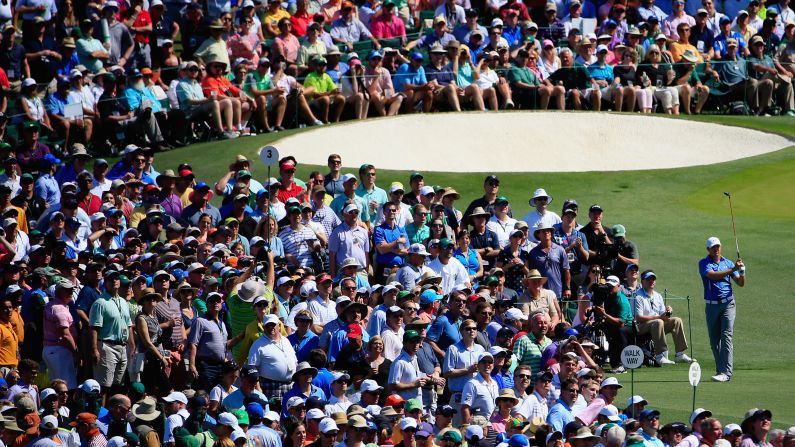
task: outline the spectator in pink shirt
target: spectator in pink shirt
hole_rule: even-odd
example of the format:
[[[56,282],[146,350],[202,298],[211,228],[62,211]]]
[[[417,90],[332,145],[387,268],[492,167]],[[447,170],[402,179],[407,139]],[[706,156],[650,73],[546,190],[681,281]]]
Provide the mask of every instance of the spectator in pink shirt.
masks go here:
[[[277,56],[282,56],[287,66],[287,70],[288,74],[295,75],[296,69],[296,64],[300,43],[296,37],[291,32],[292,24],[289,18],[283,18],[278,23],[278,27],[280,32],[273,41],[272,48],[273,56],[275,61]]]
[[[375,108],[377,112],[380,116],[388,115],[393,116],[398,114],[402,103],[403,97],[395,92],[389,71],[381,65],[383,57],[380,50],[372,50],[368,57],[368,65],[365,71],[365,77],[364,84],[369,94],[370,102]]]
[[[44,312],[43,339],[44,348],[43,353],[44,360],[47,366],[50,376],[60,378],[66,381],[67,386],[70,390],[77,387],[77,382],[75,362],[77,331],[76,324],[69,310],[69,305],[72,301],[74,285],[69,280],[62,280],[56,284],[55,297],[46,304]]]
[[[607,405],[612,405],[616,398],[619,390],[622,386],[615,377],[607,377],[602,382],[600,386],[600,392],[598,396],[592,400],[586,408],[577,413],[576,418],[585,425],[591,425],[596,419],[602,409]]]
[[[405,25],[402,19],[395,14],[395,4],[394,0],[386,0],[382,7],[380,15],[376,14],[371,21],[370,30],[374,37],[381,39],[388,39],[400,37],[402,45],[406,46],[406,32]]]

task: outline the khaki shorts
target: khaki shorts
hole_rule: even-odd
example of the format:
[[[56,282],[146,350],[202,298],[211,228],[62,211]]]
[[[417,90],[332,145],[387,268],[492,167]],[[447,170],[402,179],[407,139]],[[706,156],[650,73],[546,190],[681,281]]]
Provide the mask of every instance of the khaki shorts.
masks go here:
[[[104,388],[122,384],[127,368],[127,350],[125,345],[119,345],[108,343],[103,341],[99,341],[100,360],[93,368],[93,374],[96,381]]]

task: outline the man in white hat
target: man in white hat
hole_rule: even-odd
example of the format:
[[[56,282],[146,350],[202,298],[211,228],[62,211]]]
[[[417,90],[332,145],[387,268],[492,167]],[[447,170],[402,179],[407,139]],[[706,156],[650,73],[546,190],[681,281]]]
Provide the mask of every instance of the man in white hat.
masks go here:
[[[342,223],[336,226],[329,236],[329,242],[328,246],[329,254],[330,272],[333,277],[337,277],[337,271],[346,259],[351,258],[357,261],[366,271],[369,264],[370,254],[371,249],[369,233],[366,226],[362,224],[359,218],[359,211],[358,207],[349,205],[345,207],[342,213]]]
[[[250,348],[247,364],[256,366],[259,370],[260,382],[264,394],[272,399],[281,399],[292,387],[293,376],[297,369],[297,358],[294,350],[289,340],[281,335],[281,324],[277,315],[269,314],[263,322],[264,333]]]
[[[547,209],[549,204],[554,200],[543,188],[537,188],[534,192],[532,197],[528,203],[536,209],[531,211],[520,219],[528,224],[530,231],[542,225],[551,227],[557,224],[561,223],[561,218],[554,212]],[[539,242],[531,231],[528,238],[535,242]]]
[[[709,255],[699,261],[699,271],[704,287],[704,296],[706,307],[706,320],[711,349],[715,360],[717,374],[712,377],[713,381],[726,382],[731,379],[733,372],[733,329],[736,312],[736,308],[732,286],[732,280],[741,288],[745,283],[745,267],[742,259],[738,259],[734,262],[721,256],[721,241],[716,237],[710,237],[705,244]]]
[[[404,264],[398,271],[395,278],[396,281],[400,282],[404,290],[413,290],[418,284],[423,274],[430,270],[425,265],[425,261],[430,255],[425,248],[425,246],[419,243],[415,243],[410,246],[407,253]]]

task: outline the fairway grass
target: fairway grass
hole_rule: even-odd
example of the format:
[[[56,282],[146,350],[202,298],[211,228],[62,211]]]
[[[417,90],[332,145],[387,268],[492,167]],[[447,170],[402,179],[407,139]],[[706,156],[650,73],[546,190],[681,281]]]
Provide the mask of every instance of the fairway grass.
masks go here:
[[[642,269],[653,268],[658,276],[658,290],[667,289],[679,296],[691,296],[693,356],[701,362],[703,374],[695,405],[712,410],[724,423],[740,422],[745,411],[752,407],[771,408],[776,426],[795,425],[795,393],[791,378],[795,377],[795,332],[791,325],[795,290],[788,284],[795,264],[795,145],[777,152],[715,165],[666,170],[572,173],[501,173],[501,194],[510,198],[514,217],[522,217],[529,209],[528,200],[533,190],[541,186],[555,198],[549,208],[559,213],[564,199],[575,198],[583,211],[596,202],[605,209],[604,222],[609,225],[622,224],[627,227],[627,238],[638,244]],[[735,334],[735,374],[731,383],[719,384],[708,381],[715,369],[705,330],[701,283],[697,270],[697,261],[706,255],[704,243],[708,235],[721,237],[725,257],[735,257],[728,203],[722,191],[732,191],[742,256],[748,267],[747,287],[735,289],[738,307]],[[257,159],[256,148],[300,130],[293,130],[276,134],[200,144],[156,155],[156,165],[161,170],[190,162],[198,178],[212,183],[222,176],[237,153],[253,159],[253,175],[262,181],[267,171]],[[664,421],[675,419],[687,421],[692,405],[692,389],[687,382],[687,364],[657,369],[643,368],[635,372],[635,393],[649,400],[651,406],[662,411]],[[471,200],[482,195],[482,182],[486,173],[458,174],[433,172],[426,177],[426,185],[454,186],[463,198],[455,205],[463,210]],[[795,138],[795,120],[788,118],[760,118],[721,116],[698,116],[691,119],[748,127]],[[408,173],[414,170],[442,171],[455,160],[441,160],[430,151],[425,159],[407,160],[405,171],[378,171],[377,184],[385,188],[393,181],[400,181],[408,187]],[[345,165],[345,141],[319,141],[310,150],[341,154]],[[630,394],[630,373],[618,376],[625,385],[616,403],[622,408]],[[670,300],[674,313],[687,321],[687,302],[682,300]],[[299,165],[297,175],[304,180],[315,169],[326,172],[326,166]],[[483,157],[499,155],[499,143]],[[561,157],[566,155],[551,151],[548,157]],[[342,170],[356,174],[358,166]],[[579,222],[587,223],[587,215],[581,214]]]

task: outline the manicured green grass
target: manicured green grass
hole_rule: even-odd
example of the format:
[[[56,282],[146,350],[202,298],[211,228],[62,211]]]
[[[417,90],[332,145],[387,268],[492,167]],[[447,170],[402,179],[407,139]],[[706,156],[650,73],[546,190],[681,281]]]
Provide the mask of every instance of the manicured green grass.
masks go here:
[[[597,202],[605,208],[605,222],[611,225],[620,223],[626,226],[628,238],[639,245],[642,268],[653,268],[658,274],[658,287],[682,296],[692,296],[692,353],[701,363],[704,373],[696,404],[710,409],[725,423],[740,421],[744,412],[753,406],[772,409],[776,425],[794,425],[795,419],[791,379],[795,370],[795,332],[791,329],[790,304],[795,295],[784,279],[791,276],[795,247],[792,242],[795,219],[795,146],[774,153],[716,165],[666,170],[596,173],[542,173],[500,174],[502,185],[501,193],[511,199],[515,217],[520,217],[530,209],[527,201],[534,188],[543,187],[555,198],[550,207],[558,213],[564,199],[576,198],[582,210]],[[715,235],[723,240],[726,255],[734,258],[734,251],[728,205],[722,191],[732,191],[743,258],[749,267],[746,288],[736,290],[738,313],[735,331],[735,377],[729,384],[709,383],[714,367],[705,329],[701,282],[697,272],[697,261],[706,255],[704,244],[706,237]],[[214,181],[224,173],[237,153],[256,159],[256,148],[277,139],[269,135],[230,141],[201,144],[157,155],[156,165],[161,169],[174,168],[181,162],[190,162],[200,179]],[[663,421],[686,420],[691,410],[692,389],[687,382],[687,366],[679,365],[660,369],[643,368],[635,374],[635,394],[641,394],[663,413]],[[482,194],[482,182],[485,174],[429,173],[426,184],[453,185],[463,196],[457,207],[463,209],[474,198]],[[795,119],[710,116],[692,119],[750,127],[795,137]],[[408,185],[408,172],[431,166],[440,169],[429,155],[428,161],[407,162],[406,171],[379,171],[377,182],[383,187],[396,180]],[[316,150],[340,153],[345,161],[345,142],[318,142]],[[675,313],[687,319],[687,306],[685,300],[671,300]],[[626,386],[619,396],[621,407],[630,393],[628,374],[619,377]],[[326,172],[325,167],[299,165],[299,177],[304,179],[313,168]],[[267,170],[256,160],[253,165],[255,178],[264,179]],[[277,135],[283,137],[296,130]],[[356,172],[352,167],[343,172]]]

